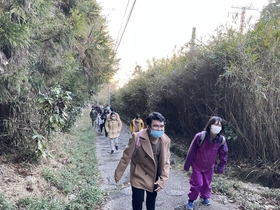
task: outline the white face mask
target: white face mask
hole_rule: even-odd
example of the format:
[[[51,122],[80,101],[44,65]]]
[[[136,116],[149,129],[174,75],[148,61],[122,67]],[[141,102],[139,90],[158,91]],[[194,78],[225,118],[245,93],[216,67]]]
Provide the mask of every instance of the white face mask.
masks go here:
[[[222,130],[222,127],[215,125],[211,125],[211,131],[213,134],[217,134],[221,132],[220,131]]]

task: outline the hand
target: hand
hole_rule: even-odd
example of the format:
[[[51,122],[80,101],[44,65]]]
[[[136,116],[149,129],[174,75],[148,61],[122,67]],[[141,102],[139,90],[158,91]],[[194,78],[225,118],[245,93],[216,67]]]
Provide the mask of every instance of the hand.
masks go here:
[[[156,183],[158,182],[153,183],[158,186],[157,187],[154,191],[158,192],[163,188],[161,186]]]

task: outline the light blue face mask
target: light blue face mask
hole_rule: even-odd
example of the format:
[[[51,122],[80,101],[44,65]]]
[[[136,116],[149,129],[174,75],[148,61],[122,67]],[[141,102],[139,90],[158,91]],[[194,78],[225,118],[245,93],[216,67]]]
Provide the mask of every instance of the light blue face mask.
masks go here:
[[[151,129],[150,134],[155,138],[160,138],[164,133],[164,131],[152,130]]]

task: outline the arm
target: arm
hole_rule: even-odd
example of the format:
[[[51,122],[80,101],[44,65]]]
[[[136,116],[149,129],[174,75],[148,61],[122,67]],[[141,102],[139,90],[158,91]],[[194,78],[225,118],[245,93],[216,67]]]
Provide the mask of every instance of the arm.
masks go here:
[[[159,186],[154,190],[157,192],[164,188],[165,184],[169,177],[170,169],[170,142],[171,142],[169,138],[167,139],[169,139],[165,146],[164,147],[164,152],[163,161],[162,165],[163,165],[159,178],[154,184]]]
[[[201,134],[199,133],[195,135],[194,139],[193,139],[188,151],[185,161],[184,168],[185,171],[189,171],[189,169],[193,161],[193,159],[195,152],[196,151],[198,147]]]
[[[105,128],[107,132],[109,132],[109,128],[108,121],[107,119],[105,122]]]
[[[115,178],[116,183],[118,183],[122,176],[130,161],[133,155],[135,147],[135,135],[133,134],[130,138],[128,144],[123,152],[123,154],[115,170],[114,178]]]
[[[119,128],[118,132],[120,133],[122,128],[122,122],[119,118],[118,123],[118,128]]]
[[[225,166],[227,162],[228,156],[228,147],[226,142],[225,141],[224,145],[221,146],[218,153],[219,161],[218,167],[217,168],[218,174],[222,174],[224,172]]]

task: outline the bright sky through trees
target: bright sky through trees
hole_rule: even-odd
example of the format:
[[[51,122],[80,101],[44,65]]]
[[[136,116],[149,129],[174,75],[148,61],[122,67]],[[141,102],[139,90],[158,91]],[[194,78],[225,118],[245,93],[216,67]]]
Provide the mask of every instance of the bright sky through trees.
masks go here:
[[[147,59],[158,58],[164,58],[171,55],[175,46],[180,47],[191,40],[192,27],[196,27],[196,38],[204,37],[207,38],[208,34],[213,34],[214,29],[221,24],[232,23],[232,17],[233,13],[239,13],[239,18],[241,15],[242,7],[250,7],[259,10],[246,10],[246,20],[251,16],[253,21],[257,20],[263,7],[268,4],[268,0],[200,0],[196,1],[184,0],[137,0],[117,52],[117,57],[121,58],[120,65],[120,69],[116,76],[120,83],[124,83],[131,75],[137,63],[145,70]],[[114,40],[120,37],[133,4],[134,0],[98,0],[108,21],[110,34]],[[235,8],[231,7],[238,7],[241,9]]]

